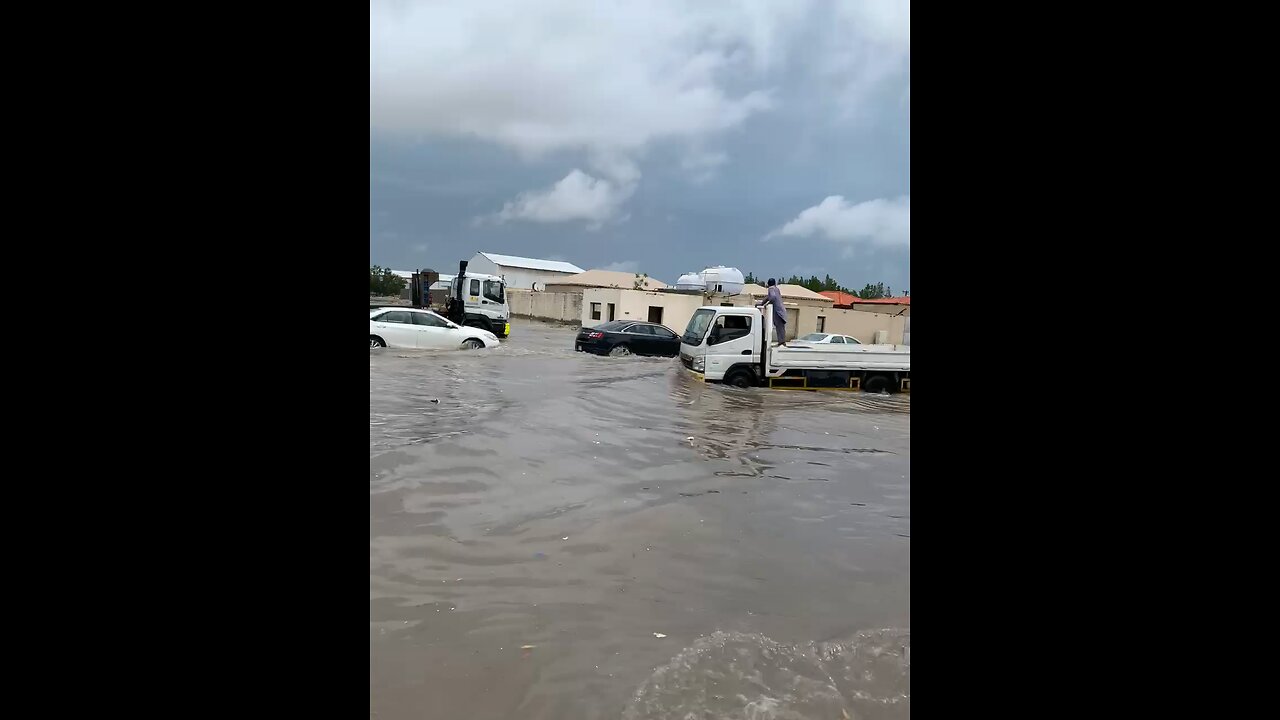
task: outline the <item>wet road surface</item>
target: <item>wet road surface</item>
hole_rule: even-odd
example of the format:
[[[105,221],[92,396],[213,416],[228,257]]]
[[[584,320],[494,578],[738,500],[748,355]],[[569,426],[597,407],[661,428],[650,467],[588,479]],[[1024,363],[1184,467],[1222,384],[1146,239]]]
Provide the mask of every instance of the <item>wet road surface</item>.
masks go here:
[[[502,348],[470,352],[370,351],[370,718],[579,720],[622,718],[908,718],[910,702],[910,396],[729,389],[695,382],[673,358],[599,358],[573,351],[574,328],[517,320]]]

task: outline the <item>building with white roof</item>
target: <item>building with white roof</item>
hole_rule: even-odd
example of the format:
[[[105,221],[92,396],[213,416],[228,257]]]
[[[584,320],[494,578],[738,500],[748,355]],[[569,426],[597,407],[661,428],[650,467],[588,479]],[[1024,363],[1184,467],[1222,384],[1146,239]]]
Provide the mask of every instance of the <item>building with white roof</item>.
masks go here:
[[[502,276],[507,287],[519,289],[531,289],[544,290],[547,283],[585,272],[582,268],[567,262],[519,257],[479,251],[468,263],[468,272]]]

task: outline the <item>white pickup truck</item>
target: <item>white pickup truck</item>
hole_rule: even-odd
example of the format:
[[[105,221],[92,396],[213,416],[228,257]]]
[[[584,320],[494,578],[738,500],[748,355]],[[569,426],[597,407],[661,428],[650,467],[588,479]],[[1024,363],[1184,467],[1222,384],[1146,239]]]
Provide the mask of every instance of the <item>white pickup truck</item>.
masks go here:
[[[722,382],[740,387],[765,386],[773,388],[863,390],[871,392],[910,391],[910,351],[894,349],[881,345],[831,345],[798,343],[794,346],[775,345],[765,339],[772,337],[773,314],[753,307],[707,306],[695,311],[681,339],[680,356],[681,363],[701,381]]]

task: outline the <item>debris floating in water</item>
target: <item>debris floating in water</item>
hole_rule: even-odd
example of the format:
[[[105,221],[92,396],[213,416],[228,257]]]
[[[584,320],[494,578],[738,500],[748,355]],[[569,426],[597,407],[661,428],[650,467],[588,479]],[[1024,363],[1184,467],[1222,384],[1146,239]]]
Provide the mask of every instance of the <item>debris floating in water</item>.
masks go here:
[[[668,636],[662,633],[654,632],[653,634],[655,638],[659,638],[659,639],[667,637]]]
[[[523,650],[528,650],[536,648],[536,645],[528,644],[530,645],[522,645],[520,649]]]
[[[568,536],[564,536],[563,538],[562,536],[562,540],[566,541],[570,538]]]

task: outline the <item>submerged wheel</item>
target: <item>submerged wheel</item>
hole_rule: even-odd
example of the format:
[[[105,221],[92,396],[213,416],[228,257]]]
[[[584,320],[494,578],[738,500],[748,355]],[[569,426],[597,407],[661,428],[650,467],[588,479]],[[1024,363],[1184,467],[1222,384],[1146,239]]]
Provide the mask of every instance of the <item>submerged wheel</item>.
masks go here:
[[[371,349],[376,348],[386,347],[385,342],[380,338],[376,336],[371,335],[369,339],[369,346]]]
[[[468,350],[474,350],[484,348],[484,343],[478,339],[470,338],[462,343],[462,348]]]
[[[746,371],[739,370],[731,373],[725,380],[726,383],[737,388],[747,388],[751,386],[751,379],[750,374]]]
[[[609,355],[617,357],[622,356],[628,356],[632,354],[628,347],[625,345],[617,345],[610,350]]]
[[[891,390],[891,382],[888,376],[877,374],[865,378],[862,388],[864,391],[873,393],[888,392]]]

